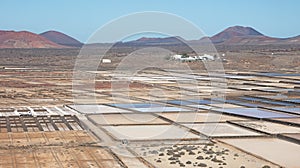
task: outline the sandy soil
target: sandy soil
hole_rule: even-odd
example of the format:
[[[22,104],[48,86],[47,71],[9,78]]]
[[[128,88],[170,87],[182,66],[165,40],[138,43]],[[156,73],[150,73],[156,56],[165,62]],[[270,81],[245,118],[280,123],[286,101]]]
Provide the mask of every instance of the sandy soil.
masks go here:
[[[205,145],[192,145],[179,145],[165,146],[163,145],[158,147],[145,145],[144,147],[134,148],[133,149],[135,152],[156,167],[172,168],[177,167],[185,167],[189,168],[196,167],[226,168],[237,167],[247,167],[251,168],[255,167],[258,168],[262,167],[266,168],[268,166],[273,168],[278,166],[266,161],[260,159],[242,152],[236,149],[224,144],[220,143]]]
[[[300,149],[300,145],[296,144],[286,141],[274,138],[241,138],[239,139],[224,139],[220,140],[222,141],[237,147],[241,149],[249,152],[253,154],[264,158],[272,162],[276,162],[282,166],[291,168],[295,168],[299,167],[299,163],[298,161]]]
[[[234,122],[237,123],[239,125],[257,130],[271,134],[289,133],[300,133],[300,127],[294,127],[286,125],[274,123],[269,122],[265,121],[244,121],[239,122]]]
[[[188,132],[186,129],[178,127],[174,125],[142,125],[138,126],[132,125],[134,126],[104,126],[103,128],[107,131],[115,138],[120,140],[124,139],[131,140],[155,140],[174,139],[195,139],[204,138],[202,137]]]
[[[130,124],[134,125],[139,124],[139,125],[148,124],[170,124],[170,123],[159,118],[150,114],[107,114],[105,115],[90,115],[89,118],[96,123],[102,125],[130,125]]]

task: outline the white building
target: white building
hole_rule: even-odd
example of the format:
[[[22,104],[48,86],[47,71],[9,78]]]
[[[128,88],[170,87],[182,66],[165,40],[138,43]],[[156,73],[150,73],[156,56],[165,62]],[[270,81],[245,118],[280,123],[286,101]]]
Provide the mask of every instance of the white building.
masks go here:
[[[111,63],[111,60],[109,59],[102,59],[102,63]]]
[[[175,60],[180,60],[182,57],[182,55],[173,55],[171,58]]]
[[[207,54],[202,55],[204,56],[196,56],[198,60],[215,60],[215,57]]]
[[[189,56],[189,57],[180,58],[180,61],[185,62],[191,62],[196,61],[196,58],[194,57]]]
[[[188,56],[188,57],[181,55],[175,55],[171,56],[171,59],[183,62],[191,62],[196,61],[211,60],[211,61],[215,60],[215,56],[207,55],[209,54],[205,54],[201,56]]]

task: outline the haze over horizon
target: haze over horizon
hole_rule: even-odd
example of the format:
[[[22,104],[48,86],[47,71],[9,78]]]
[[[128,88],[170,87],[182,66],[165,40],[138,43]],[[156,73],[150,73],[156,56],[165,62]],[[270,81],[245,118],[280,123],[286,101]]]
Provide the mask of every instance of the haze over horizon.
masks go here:
[[[33,32],[38,34],[49,30],[56,30],[67,34],[83,42],[87,40],[90,35],[103,25],[112,20],[122,16],[137,12],[150,11],[155,11],[171,13],[182,17],[197,25],[207,36],[211,36],[229,27],[238,25],[251,27],[268,36],[285,38],[299,35],[300,23],[296,21],[300,13],[298,9],[300,2],[295,0],[281,1],[262,1],[254,0],[250,2],[236,1],[238,0],[212,2],[207,0],[199,2],[193,1],[186,2],[177,0],[171,2],[161,2],[156,0],[149,2],[132,0],[126,3],[121,1],[109,1],[104,3],[100,1],[80,2],[76,2],[68,0],[62,1],[55,0],[51,1],[43,1],[31,0],[27,1],[3,0],[0,9],[0,14],[5,17],[0,18],[1,25],[0,30],[13,30],[20,31],[24,30]]]

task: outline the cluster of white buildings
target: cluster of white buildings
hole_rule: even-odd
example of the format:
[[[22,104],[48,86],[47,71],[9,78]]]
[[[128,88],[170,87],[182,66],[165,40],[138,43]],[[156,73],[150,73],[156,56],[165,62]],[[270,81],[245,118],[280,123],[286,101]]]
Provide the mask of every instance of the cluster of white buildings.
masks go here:
[[[174,55],[170,57],[172,58],[170,59],[179,61],[184,62],[188,62],[201,61],[205,60],[212,61],[216,59],[216,56],[212,56],[207,54],[205,54],[201,56],[195,56],[179,55]]]

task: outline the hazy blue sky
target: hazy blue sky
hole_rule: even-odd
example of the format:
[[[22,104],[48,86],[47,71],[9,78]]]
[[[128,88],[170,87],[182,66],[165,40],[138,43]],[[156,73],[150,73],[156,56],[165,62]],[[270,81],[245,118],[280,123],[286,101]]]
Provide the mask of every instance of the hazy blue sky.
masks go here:
[[[102,1],[98,0],[31,0],[1,0],[0,5],[0,30],[26,30],[39,33],[49,30],[58,30],[74,37],[84,42],[93,32],[106,23],[115,18],[135,12],[150,11],[154,11],[169,12],[185,18],[197,25],[206,34],[210,36],[230,26],[238,25],[247,26],[251,26],[261,32],[269,36],[280,37],[287,37],[300,35],[300,0],[204,0],[121,0],[117,1],[113,0]]]

